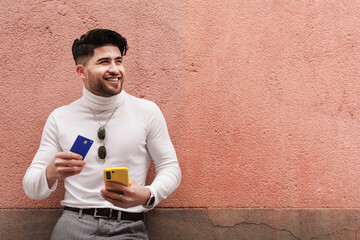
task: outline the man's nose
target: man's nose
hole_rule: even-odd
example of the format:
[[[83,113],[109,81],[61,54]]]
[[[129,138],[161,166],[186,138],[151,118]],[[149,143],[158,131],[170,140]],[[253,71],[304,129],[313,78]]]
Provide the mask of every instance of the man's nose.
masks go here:
[[[119,72],[119,69],[115,63],[116,62],[113,62],[109,65],[108,72],[114,74],[119,74],[120,70]]]

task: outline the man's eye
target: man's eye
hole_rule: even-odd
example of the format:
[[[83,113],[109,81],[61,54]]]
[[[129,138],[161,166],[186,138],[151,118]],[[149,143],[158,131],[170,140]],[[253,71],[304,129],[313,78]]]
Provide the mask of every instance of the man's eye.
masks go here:
[[[107,64],[109,62],[105,60],[104,61],[100,61],[99,64]]]

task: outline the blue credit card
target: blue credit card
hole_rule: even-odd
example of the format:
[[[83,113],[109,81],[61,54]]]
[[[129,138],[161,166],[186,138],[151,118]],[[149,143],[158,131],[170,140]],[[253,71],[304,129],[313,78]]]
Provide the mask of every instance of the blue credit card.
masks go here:
[[[86,155],[91,147],[93,143],[93,140],[91,140],[80,135],[78,135],[73,145],[70,150],[72,152],[80,154],[83,158],[84,161]]]

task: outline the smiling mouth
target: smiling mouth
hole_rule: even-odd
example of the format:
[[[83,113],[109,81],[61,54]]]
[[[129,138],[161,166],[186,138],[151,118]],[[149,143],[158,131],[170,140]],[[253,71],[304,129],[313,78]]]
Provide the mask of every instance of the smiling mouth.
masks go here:
[[[117,82],[121,80],[121,77],[117,77],[117,78],[112,77],[110,78],[105,78],[106,81],[113,82]]]

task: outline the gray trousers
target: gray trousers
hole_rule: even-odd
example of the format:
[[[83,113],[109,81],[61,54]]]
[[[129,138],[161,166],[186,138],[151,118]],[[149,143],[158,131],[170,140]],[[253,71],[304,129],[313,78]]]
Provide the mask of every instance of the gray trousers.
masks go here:
[[[63,215],[59,219],[53,230],[52,234],[50,239],[55,240],[72,240],[91,239],[95,240],[102,239],[144,239],[148,240],[147,232],[143,221],[114,220],[110,219],[96,218],[90,215],[84,214],[80,214],[75,212],[64,210]]]

